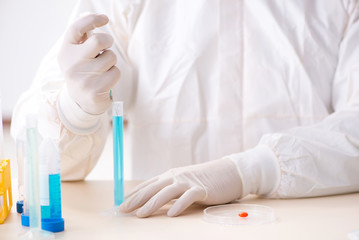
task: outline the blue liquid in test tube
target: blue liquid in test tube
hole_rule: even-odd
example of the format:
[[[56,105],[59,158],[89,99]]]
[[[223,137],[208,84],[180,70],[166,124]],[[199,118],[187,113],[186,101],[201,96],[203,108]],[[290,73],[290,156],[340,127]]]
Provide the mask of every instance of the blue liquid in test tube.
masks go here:
[[[113,143],[114,165],[114,196],[115,206],[119,206],[124,200],[124,184],[123,179],[124,181],[123,174],[123,102],[114,102],[112,108],[113,132]]]
[[[49,174],[49,184],[50,190],[49,194],[50,198],[50,206],[51,218],[62,218],[61,199],[61,185],[60,174],[58,173],[56,174]]]

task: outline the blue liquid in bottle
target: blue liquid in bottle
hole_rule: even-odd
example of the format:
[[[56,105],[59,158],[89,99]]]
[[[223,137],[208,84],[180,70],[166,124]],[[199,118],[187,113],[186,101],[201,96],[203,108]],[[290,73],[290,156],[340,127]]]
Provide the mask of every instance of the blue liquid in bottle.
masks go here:
[[[51,209],[49,205],[45,205],[47,206],[41,206],[41,217],[44,218],[50,218],[51,214]]]
[[[50,218],[51,216],[51,210],[49,200],[49,178],[47,173],[42,173],[41,168],[41,164],[40,167],[40,194],[41,212],[41,218]]]
[[[61,211],[62,213],[61,206],[61,189],[60,174],[49,174],[49,187],[50,189],[49,194],[50,202],[51,218],[61,218],[62,216]]]
[[[123,170],[123,117],[121,116],[113,116],[113,134],[114,168],[114,190],[115,206],[119,206],[124,200],[124,193]]]

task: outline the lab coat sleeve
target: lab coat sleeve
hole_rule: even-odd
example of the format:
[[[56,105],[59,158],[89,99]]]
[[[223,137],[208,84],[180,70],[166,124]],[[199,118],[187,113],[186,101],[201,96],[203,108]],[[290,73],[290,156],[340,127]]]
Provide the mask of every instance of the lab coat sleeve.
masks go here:
[[[26,117],[30,113],[39,115],[39,122],[38,126],[40,135],[44,138],[50,138],[57,142],[61,153],[61,174],[62,180],[80,180],[85,178],[94,167],[104,147],[108,133],[110,123],[109,114],[105,113],[100,115],[92,115],[85,112],[71,99],[67,92],[64,77],[58,65],[57,56],[62,40],[61,38],[45,57],[40,66],[30,89],[21,96],[14,109],[12,119],[11,133],[14,139],[25,139]],[[110,19],[110,23],[105,27],[100,30],[109,33],[114,36],[115,43],[111,50],[113,50],[118,58],[117,65],[121,72],[121,77],[124,87],[127,91],[120,89],[116,94],[119,100],[130,102],[130,92],[125,83],[131,81],[131,68],[126,57],[126,36],[130,28],[125,28],[130,21],[121,22],[126,18],[121,15],[129,6],[116,6],[118,11],[114,11],[113,6],[113,1],[80,1],[74,11],[70,23],[75,19],[85,12],[94,12],[107,14]],[[117,28],[115,33],[113,29],[115,22]]]
[[[321,121],[311,126],[303,126],[278,133],[263,135],[257,147],[241,153],[228,156],[235,162],[243,181],[243,196],[249,193],[259,194],[275,198],[291,198],[319,196],[354,192],[359,191],[359,43],[359,8],[356,2],[348,11],[348,24],[345,30],[340,47],[336,72],[332,82],[332,99],[333,113]]]

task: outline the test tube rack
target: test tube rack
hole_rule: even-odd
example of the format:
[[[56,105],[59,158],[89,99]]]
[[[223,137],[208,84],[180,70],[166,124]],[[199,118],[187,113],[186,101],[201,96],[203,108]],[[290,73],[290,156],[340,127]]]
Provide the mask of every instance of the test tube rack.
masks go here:
[[[1,160],[0,163],[0,224],[4,223],[5,220],[10,212],[13,203],[12,200],[12,195],[11,178],[10,159],[6,159],[8,160]]]

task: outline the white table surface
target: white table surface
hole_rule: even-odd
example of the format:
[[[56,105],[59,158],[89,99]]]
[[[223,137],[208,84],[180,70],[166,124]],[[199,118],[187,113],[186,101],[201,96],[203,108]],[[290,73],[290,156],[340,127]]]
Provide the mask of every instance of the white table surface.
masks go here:
[[[276,219],[273,223],[254,226],[232,226],[209,223],[202,220],[202,216],[205,206],[193,205],[180,216],[172,218],[166,216],[166,211],[171,203],[167,205],[148,218],[138,218],[132,214],[118,217],[104,217],[101,212],[112,207],[113,201],[113,183],[109,181],[82,181],[80,182],[67,182],[62,184],[62,200],[63,216],[65,220],[65,232],[55,234],[56,239],[160,239],[179,239],[183,240],[194,239],[274,239],[278,240],[283,239],[289,240],[324,239],[347,239],[347,233],[359,229],[359,193],[316,198],[276,200],[259,198],[252,196],[243,199],[239,203],[254,204],[260,204],[272,207],[275,211]],[[20,215],[16,213],[15,204],[10,215],[4,224],[0,225],[0,240],[17,239],[20,233],[26,232],[27,228],[21,226]],[[139,182],[126,182],[125,188],[127,192]],[[14,200],[17,198],[15,181],[13,182]]]

